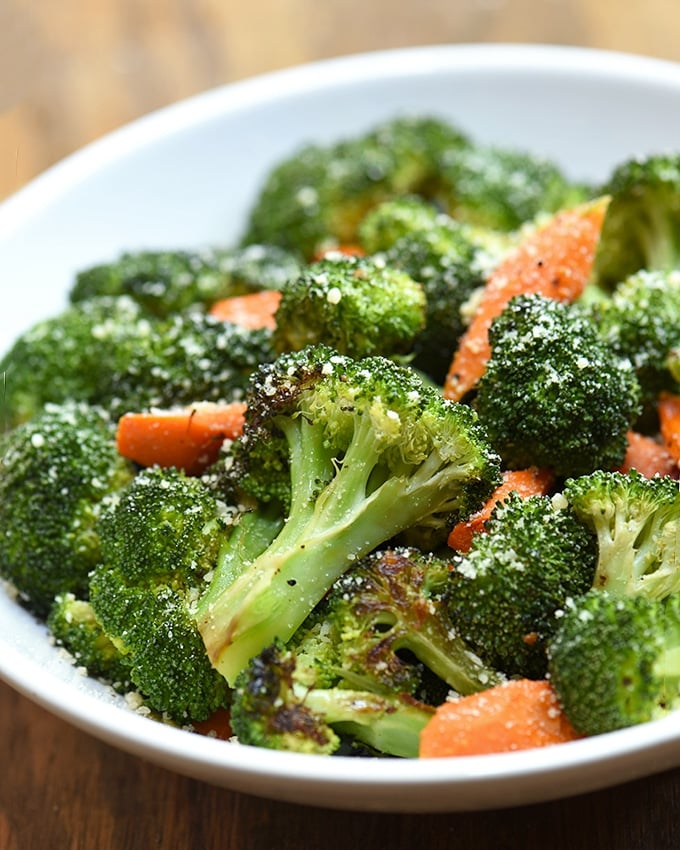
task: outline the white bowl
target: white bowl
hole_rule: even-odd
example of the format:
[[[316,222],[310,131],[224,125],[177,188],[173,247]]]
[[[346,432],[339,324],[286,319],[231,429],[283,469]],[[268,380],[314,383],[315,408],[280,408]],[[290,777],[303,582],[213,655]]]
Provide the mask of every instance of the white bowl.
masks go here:
[[[574,178],[594,180],[605,176],[613,165],[630,155],[680,148],[680,66],[650,59],[573,48],[482,45],[407,49],[334,60],[281,72],[212,91],[152,115],[92,145],[46,173],[0,206],[0,350],[6,349],[19,330],[61,308],[74,271],[126,249],[195,246],[215,241],[232,242],[240,235],[248,209],[268,167],[304,142],[331,140],[355,134],[396,113],[438,114],[455,122],[476,139],[524,147],[556,158]],[[0,675],[22,693],[95,736],[183,774],[242,791],[301,803],[368,810],[437,811],[490,808],[545,800],[587,791],[680,765],[680,713],[665,720],[553,748],[506,755],[415,761],[304,756],[249,748],[180,731],[137,715],[98,683],[83,677],[50,645],[42,627],[0,590]]]

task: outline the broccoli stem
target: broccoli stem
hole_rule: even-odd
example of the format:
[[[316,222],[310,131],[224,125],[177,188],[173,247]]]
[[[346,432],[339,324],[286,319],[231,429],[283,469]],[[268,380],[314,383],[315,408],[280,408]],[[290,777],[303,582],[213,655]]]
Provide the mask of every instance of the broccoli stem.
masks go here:
[[[312,689],[305,693],[304,700],[306,707],[323,718],[325,723],[329,725],[338,733],[358,740],[380,752],[398,757],[413,758],[418,756],[420,733],[434,713],[433,709],[418,702],[399,697],[386,697],[362,691],[335,689]]]
[[[400,531],[413,525],[430,512],[433,488],[450,485],[450,478],[459,478],[454,464],[443,465],[436,452],[421,465],[413,476],[393,474],[382,482],[378,467],[381,446],[369,416],[359,416],[348,448],[330,483],[326,483],[329,449],[323,447],[319,428],[302,417],[287,421],[284,430],[291,446],[292,504],[289,517],[276,539],[259,555],[252,560],[227,588],[218,566],[215,585],[208,590],[198,607],[197,620],[210,660],[232,686],[238,674],[262,648],[277,639],[287,642],[318,602],[351,564]],[[463,463],[459,477],[466,476]]]

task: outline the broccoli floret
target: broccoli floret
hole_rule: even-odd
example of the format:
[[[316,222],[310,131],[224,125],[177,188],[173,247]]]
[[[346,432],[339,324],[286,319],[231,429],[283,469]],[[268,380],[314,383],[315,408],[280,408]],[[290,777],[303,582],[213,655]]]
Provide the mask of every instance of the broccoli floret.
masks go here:
[[[550,213],[586,200],[590,192],[586,188],[568,180],[554,162],[546,158],[515,149],[477,144],[451,149],[444,154],[441,161],[442,186],[441,199],[443,206],[453,218],[473,225],[500,231],[511,231],[534,219],[541,213]]]
[[[668,369],[668,357],[671,351],[680,347],[680,271],[642,270],[623,281],[615,290],[609,299],[595,304],[591,312],[604,340],[619,356],[628,358],[633,364],[642,391],[645,404],[651,406],[662,390],[677,391],[679,385]]]
[[[614,595],[641,595],[658,599],[680,590],[680,568],[677,543],[680,530],[680,484],[670,477],[647,478],[634,470],[626,473],[597,470],[591,474],[567,480],[562,494],[579,520],[595,535],[598,543],[598,559],[593,585]]]
[[[234,692],[231,714],[232,729],[240,743],[273,749],[313,754],[329,755],[338,751],[344,736],[362,742],[381,754],[405,757],[417,757],[420,732],[432,715],[433,709],[404,695],[380,695],[367,691],[339,688],[318,688],[315,683],[314,671],[299,664],[294,652],[276,642],[261,651],[238,676]]]
[[[476,262],[481,270],[490,271],[517,241],[519,233],[501,231],[453,219],[432,201],[420,196],[405,195],[384,202],[369,211],[358,227],[358,244],[368,255],[386,252],[400,239],[438,228],[447,228],[461,237],[477,249]]]
[[[509,468],[550,467],[559,475],[575,475],[587,473],[597,468],[614,468],[622,464],[627,444],[627,434],[639,412],[640,388],[630,361],[618,357],[606,344],[577,307],[538,295],[524,295],[513,298],[501,315],[494,320],[489,331],[491,355],[479,384],[475,403],[495,448]]]
[[[274,358],[270,331],[265,329],[251,330],[196,312],[178,314],[163,320],[145,315],[139,305],[126,296],[115,297],[104,296],[72,305],[58,315],[37,324],[18,339],[0,363],[0,372],[5,373],[5,414],[10,426],[31,419],[45,404],[76,400],[107,407],[113,416],[154,406],[185,405],[198,401],[228,401],[242,396],[250,374],[256,366]]]
[[[200,305],[206,306],[220,299],[262,289],[279,289],[285,281],[299,273],[300,263],[289,253],[276,246],[252,245],[245,248],[223,249],[211,249],[200,251],[142,251],[134,253],[125,253],[113,262],[96,265],[79,272],[70,293],[70,301],[74,303],[100,296],[128,295],[154,316],[163,317]]]
[[[663,717],[680,707],[680,597],[673,596],[661,601],[639,596],[620,596],[593,590],[568,609],[550,645],[550,680],[566,715],[576,730],[585,735],[596,735]]]
[[[453,222],[450,218],[442,213],[433,203],[420,196],[406,195],[383,202],[369,212],[360,223],[358,230],[358,243],[368,255],[384,252],[402,237],[419,231],[428,230],[442,222]]]
[[[7,421],[10,426],[27,421],[37,414],[46,403],[58,404],[70,400],[94,403],[106,400],[105,386],[115,352],[126,349],[137,340],[146,345],[151,333],[151,326],[138,305],[130,299],[102,297],[70,307],[53,317],[40,321],[19,336],[0,362],[0,372],[5,375],[4,405]]]
[[[610,289],[641,269],[654,270],[668,270],[680,267],[680,156],[676,154],[655,154],[625,161],[618,166],[598,193],[611,197],[604,222],[593,269],[593,280],[604,289]]]
[[[438,175],[438,163],[443,150],[467,144],[462,133],[437,118],[399,118],[381,125],[363,135],[327,146],[309,145],[275,167],[268,176],[252,210],[243,243],[266,243],[279,245],[311,259],[322,246],[356,242],[359,224],[369,210],[384,200],[406,194],[429,194]]]
[[[339,256],[313,263],[298,277],[283,286],[281,301],[276,314],[276,329],[273,336],[274,346],[280,353],[299,350],[308,345],[323,343],[355,358],[379,353],[389,356],[406,353],[425,324],[425,295],[422,287],[404,272],[370,259]]]
[[[379,356],[354,360],[321,345],[283,356],[256,372],[249,391],[243,437],[235,443],[233,473],[242,486],[259,500],[281,505],[287,518],[277,538],[229,587],[207,592],[199,605],[198,622],[211,658],[231,684],[250,659],[277,638],[286,643],[338,577],[356,561],[401,531],[416,526],[434,526],[444,537],[458,511],[467,515],[486,498],[499,478],[499,464],[472,409],[445,401],[437,390],[424,384],[412,370]]]
[[[269,329],[250,329],[228,322],[224,322],[199,312],[177,314],[152,326],[151,336],[114,351],[100,403],[106,403],[116,417],[130,410],[141,410],[153,407],[187,406],[196,401],[224,402],[242,398],[250,376],[256,367],[275,358]]]
[[[178,470],[152,467],[140,472],[112,508],[100,520],[102,558],[90,576],[90,601],[95,615],[109,639],[114,643],[129,671],[129,678],[144,697],[148,706],[175,721],[203,720],[228,703],[229,690],[224,679],[210,664],[193,615],[199,598],[207,585],[206,577],[215,567],[227,535],[227,512],[199,479],[188,477]]]
[[[479,251],[460,229],[443,222],[430,228],[415,231],[398,239],[383,255],[386,263],[404,271],[423,286],[426,300],[425,328],[414,341],[412,366],[420,369],[437,382],[443,383],[457,342],[469,323],[466,307],[474,295],[485,283],[484,266]]]
[[[3,454],[0,458],[0,575],[14,585],[26,606],[39,617],[46,617],[56,594],[70,592],[86,598],[89,572],[100,559],[99,517],[116,495],[133,477],[133,469],[116,451],[114,430],[106,412],[83,405],[67,403],[61,406],[49,405],[31,421],[16,427],[3,441]]]
[[[346,686],[381,693],[408,693],[428,702],[429,683],[422,673],[427,670],[460,694],[468,694],[498,683],[501,679],[496,672],[483,664],[460,638],[448,612],[446,596],[451,566],[450,561],[409,547],[399,547],[372,552],[337,580],[329,594],[311,618],[311,627],[306,629],[304,624],[292,639],[295,649],[328,680],[328,671]]]
[[[556,509],[549,497],[534,496],[523,499],[516,493],[512,494],[495,508],[484,532],[475,535],[469,553],[457,556],[451,578],[449,607],[451,616],[462,637],[488,665],[509,675],[517,675],[535,679],[542,678],[546,671],[546,647],[557,626],[559,617],[570,599],[586,593],[592,585],[597,551],[592,536],[569,511]]]
[[[104,680],[116,690],[122,693],[130,690],[129,670],[120,652],[105,633],[96,617],[89,601],[78,598],[71,592],[57,595],[47,617],[47,626],[56,644],[66,649],[77,665],[86,669],[88,675]]]

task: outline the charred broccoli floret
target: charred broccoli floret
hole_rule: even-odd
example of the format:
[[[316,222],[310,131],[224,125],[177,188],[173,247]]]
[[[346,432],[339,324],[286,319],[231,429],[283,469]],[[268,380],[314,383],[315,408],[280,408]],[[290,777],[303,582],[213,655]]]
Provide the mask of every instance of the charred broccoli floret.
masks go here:
[[[570,599],[586,593],[592,585],[596,558],[596,549],[591,535],[568,510],[557,510],[549,497],[534,496],[523,499],[514,492],[495,508],[484,532],[475,534],[469,553],[456,557],[451,575],[450,614],[462,637],[489,665],[508,674],[541,679],[546,671],[546,647],[558,624],[558,619]]]
[[[352,357],[360,357],[379,353],[389,356],[407,353],[425,324],[425,294],[422,287],[406,273],[376,260],[346,256],[338,256],[319,261],[308,266],[302,274],[285,285],[276,315],[276,327],[273,337],[274,346],[280,353],[300,350],[306,346],[322,343]]]
[[[112,423],[103,411],[83,405],[67,403],[61,406],[49,405],[31,421],[16,427],[3,442],[0,464],[0,574],[15,586],[21,599],[32,612],[43,618],[47,615],[57,594],[70,592],[86,598],[89,572],[100,560],[99,517],[116,495],[134,477],[132,467],[117,454]]]
[[[625,473],[596,470],[591,474],[567,480],[562,494],[581,523],[592,531],[598,542],[598,559],[593,581],[594,587],[616,595],[642,595],[656,599],[665,597],[680,590],[680,569],[677,537],[680,532],[680,484],[670,477],[646,478],[635,470]]]
[[[321,247],[356,242],[359,224],[369,210],[386,199],[406,194],[428,194],[438,176],[438,165],[442,150],[467,144],[467,140],[457,129],[436,118],[400,118],[385,123],[362,135],[327,146],[309,145],[281,163],[270,172],[251,212],[243,243],[267,243],[279,245],[311,259]]]
[[[407,546],[373,552],[360,561],[336,581],[327,597],[293,638],[292,644],[297,654],[317,670],[317,674],[323,681],[334,680],[344,686],[381,693],[407,693],[429,703],[431,683],[427,674],[433,674],[442,682],[460,694],[468,694],[491,686],[501,680],[497,672],[485,665],[462,640],[449,614],[446,597],[451,567],[449,560]]]
[[[299,262],[291,254],[276,246],[252,245],[245,248],[213,248],[200,251],[150,251],[128,252],[111,262],[99,264],[80,271],[70,292],[70,300],[74,303],[100,296],[128,296],[137,302],[145,311],[162,318],[198,306],[206,306],[220,299],[262,289],[279,289],[288,279],[297,275],[300,269]]]
[[[661,602],[641,596],[620,596],[594,590],[569,607],[550,645],[550,680],[568,719],[577,731],[585,735],[596,735],[663,717],[680,707],[680,596],[671,596]]]
[[[420,732],[432,715],[433,709],[405,695],[389,695],[338,687],[329,688],[317,687],[314,671],[300,664],[294,652],[276,642],[255,656],[237,678],[231,712],[232,727],[240,743],[273,749],[304,753],[329,755],[338,751],[345,737],[361,742],[380,754],[405,757],[417,757]]]
[[[149,707],[177,722],[201,721],[228,703],[229,690],[224,679],[211,665],[194,618],[195,607],[206,586],[206,576],[215,568],[228,535],[228,518],[224,507],[197,478],[190,478],[175,469],[162,470],[155,467],[140,472],[112,508],[100,519],[101,560],[92,572],[89,584],[91,606],[107,637],[113,642],[129,672],[129,678],[143,696]]]
[[[620,164],[601,188],[598,194],[609,195],[611,199],[604,222],[594,267],[594,281],[605,290],[610,289],[641,269],[666,271],[680,267],[680,156],[676,154],[656,154],[630,159]]]
[[[264,552],[252,560],[226,588],[217,580],[200,602],[197,619],[211,659],[231,684],[250,659],[277,638],[286,643],[339,576],[356,561],[408,527],[433,526],[444,535],[458,511],[467,515],[484,500],[498,480],[499,458],[491,451],[473,410],[445,401],[438,390],[424,384],[413,371],[379,356],[354,360],[319,345],[281,357],[255,374],[247,399],[246,421],[243,436],[234,446],[233,476],[258,502],[279,505],[286,520],[278,536]]]
[[[537,295],[515,296],[490,327],[491,355],[477,389],[476,407],[488,430],[492,443],[509,468],[550,467],[559,475],[578,475],[599,468],[613,468],[620,465],[625,455],[627,435],[640,410],[640,388],[630,361],[620,357],[607,346],[594,327],[576,307]]]

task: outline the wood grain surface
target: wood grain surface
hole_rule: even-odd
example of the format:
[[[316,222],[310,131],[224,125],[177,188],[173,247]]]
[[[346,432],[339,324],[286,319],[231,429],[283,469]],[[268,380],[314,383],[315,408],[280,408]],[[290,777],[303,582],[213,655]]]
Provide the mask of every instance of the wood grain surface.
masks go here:
[[[680,60],[680,2],[674,0],[454,0],[125,0],[0,0],[0,197],[8,195],[54,163],[89,142],[139,116],[207,88],[298,63],[355,52],[421,44],[467,42],[537,42],[598,47]],[[445,815],[354,814],[274,802],[227,791],[170,773],[110,747],[75,729],[0,683],[0,850],[219,850],[322,850],[395,848],[501,850],[677,850],[680,846],[680,771],[672,771],[604,791],[562,801],[514,809]]]

